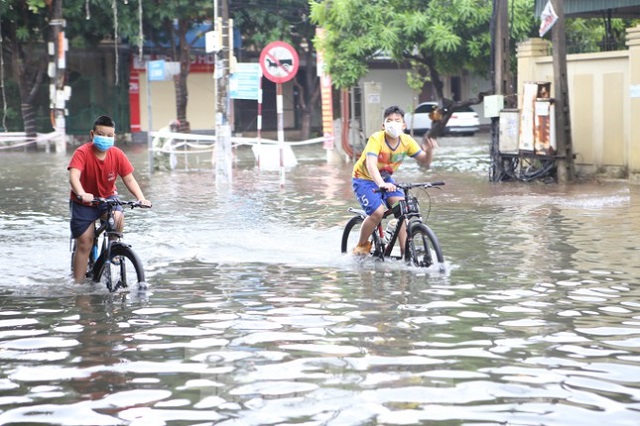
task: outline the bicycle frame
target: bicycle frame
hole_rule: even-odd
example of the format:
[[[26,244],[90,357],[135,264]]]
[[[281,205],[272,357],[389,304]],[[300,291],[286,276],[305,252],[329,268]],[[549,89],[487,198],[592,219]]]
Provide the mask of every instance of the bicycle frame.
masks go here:
[[[103,253],[106,253],[107,259],[110,259],[111,247],[114,242],[119,242],[123,236],[123,234],[115,230],[115,219],[114,214],[116,210],[115,204],[108,204],[108,206],[105,219],[100,219],[100,226],[95,226],[95,230],[93,248],[91,254],[96,254],[94,261]],[[103,237],[101,246],[99,243],[101,235]],[[97,250],[99,245],[101,249]]]
[[[381,248],[380,246],[381,257],[390,257],[395,245],[399,238],[404,223],[408,225],[410,221],[417,221],[422,222],[422,218],[419,209],[419,204],[417,198],[409,194],[409,188],[402,188],[404,199],[400,200],[386,210],[383,215],[383,220],[392,215],[398,219],[395,227],[388,242],[384,243],[385,231],[382,225],[382,221],[378,224],[376,229],[380,238]]]

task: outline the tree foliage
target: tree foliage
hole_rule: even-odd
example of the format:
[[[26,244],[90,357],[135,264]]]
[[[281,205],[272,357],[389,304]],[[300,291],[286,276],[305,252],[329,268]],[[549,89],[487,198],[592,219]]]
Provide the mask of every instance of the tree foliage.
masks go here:
[[[488,75],[490,64],[492,2],[484,0],[374,0],[365,3],[355,0],[335,0],[320,2],[311,0],[312,20],[327,30],[328,35],[323,42],[317,41],[326,50],[328,71],[339,87],[351,87],[366,74],[368,61],[381,54],[388,55],[399,62],[408,61],[414,72],[410,84],[414,87],[429,80],[433,81],[438,96],[442,98],[442,89],[439,85],[441,74],[458,74],[464,70]],[[512,15],[511,36],[515,41],[531,35],[534,26],[533,0],[515,0],[509,3],[516,9]]]
[[[388,56],[400,63],[409,64],[408,85],[419,92],[426,82],[431,82],[437,99],[444,105],[442,127],[456,108],[480,102],[485,93],[479,93],[478,97],[457,103],[444,99],[444,85],[442,75],[452,75],[461,74],[463,70],[482,75],[488,75],[491,68],[490,62],[492,43],[490,28],[493,14],[493,3],[485,0],[372,0],[368,2],[353,0],[332,0],[320,2],[311,0],[312,20],[327,31],[327,36],[322,40],[316,40],[317,46],[326,52],[326,68],[336,85],[342,88],[350,88],[366,75],[369,61],[378,56]],[[518,40],[530,35],[534,26],[533,9],[533,0],[514,0],[510,3],[516,8],[529,8],[530,12],[511,16],[518,23],[512,25],[511,37]]]

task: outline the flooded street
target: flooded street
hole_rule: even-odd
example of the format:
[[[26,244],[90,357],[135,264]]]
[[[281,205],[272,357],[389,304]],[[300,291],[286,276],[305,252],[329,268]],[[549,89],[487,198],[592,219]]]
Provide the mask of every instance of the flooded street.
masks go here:
[[[347,207],[358,207],[350,187],[351,164],[329,165],[320,144],[294,148],[300,165],[287,171],[285,187],[280,189],[278,172],[258,172],[248,147],[239,147],[231,186],[218,188],[208,159],[190,159],[189,168],[149,175],[146,147],[126,147],[152,209],[127,211],[125,238],[143,261],[149,288],[111,294],[96,285],[71,285],[67,166],[70,155],[0,152],[0,341],[0,424],[123,425],[406,425],[411,424],[640,425],[640,188],[621,182],[567,184],[488,183],[488,134],[475,138],[443,138],[430,171],[423,171],[409,158],[395,177],[400,182],[444,180],[443,189],[418,194],[424,216],[440,240],[446,262],[445,270],[412,268],[399,261],[360,261],[339,252],[342,228],[350,216]],[[123,199],[130,199],[122,182],[118,184]]]

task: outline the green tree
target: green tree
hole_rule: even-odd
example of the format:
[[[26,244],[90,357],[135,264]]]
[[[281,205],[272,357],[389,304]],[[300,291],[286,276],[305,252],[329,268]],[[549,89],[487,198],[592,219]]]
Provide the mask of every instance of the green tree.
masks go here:
[[[418,91],[427,81],[432,83],[438,100],[443,104],[445,114],[441,124],[442,129],[451,115],[457,108],[481,102],[485,92],[478,93],[478,97],[457,102],[445,98],[442,75],[453,75],[464,70],[487,76],[490,70],[491,35],[490,31],[493,8],[492,3],[485,0],[427,0],[374,0],[367,2],[352,0],[334,0],[319,2],[311,0],[311,17],[313,22],[326,29],[328,34],[324,41],[315,40],[326,52],[327,69],[335,84],[342,89],[354,86],[368,71],[367,63],[378,54],[387,54],[399,62],[409,61],[409,85]],[[511,4],[515,8],[511,25],[511,37],[515,40],[520,40],[531,35],[535,22],[533,14],[533,0],[514,0]]]
[[[2,54],[11,65],[11,70],[17,86],[20,98],[20,113],[25,131],[28,137],[35,137],[37,132],[36,125],[36,102],[40,86],[46,75],[46,54],[44,42],[48,28],[48,23],[46,19],[47,8],[43,0],[29,0],[17,2],[0,2],[1,33],[2,41]],[[6,87],[5,80],[2,87]],[[7,115],[14,115],[10,111]]]
[[[191,40],[186,39],[188,32],[204,23],[207,31],[211,29],[211,21],[213,14],[213,4],[211,0],[177,0],[168,2],[161,0],[131,0],[123,3],[113,0],[109,2],[93,2],[89,4],[84,0],[65,0],[65,18],[74,23],[70,37],[70,44],[79,47],[91,47],[104,40],[111,40],[117,43],[128,42],[139,48],[144,41],[150,41],[156,46],[154,50],[165,53],[172,61],[179,63],[179,73],[174,76],[174,83],[176,99],[176,118],[181,122],[180,131],[190,131],[187,115],[188,94],[187,83],[192,56],[193,45],[200,39],[204,37],[205,31],[199,32]]]

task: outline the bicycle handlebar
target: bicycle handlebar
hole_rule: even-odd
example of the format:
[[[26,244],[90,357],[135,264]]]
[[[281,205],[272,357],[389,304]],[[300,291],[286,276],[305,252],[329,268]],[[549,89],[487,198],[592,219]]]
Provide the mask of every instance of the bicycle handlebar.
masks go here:
[[[399,183],[395,184],[396,188],[404,190],[408,190],[414,188],[420,187],[424,188],[439,187],[445,185],[445,182],[441,181],[434,182],[410,183]],[[384,192],[387,190],[384,188],[379,188],[374,190],[374,192]]]
[[[98,205],[103,204],[107,204],[111,206],[117,206],[115,205],[126,206],[130,206],[132,209],[136,207],[143,208],[151,208],[152,206],[145,205],[138,201],[123,201],[119,199],[115,198],[105,198],[97,197],[92,200],[91,204]]]

